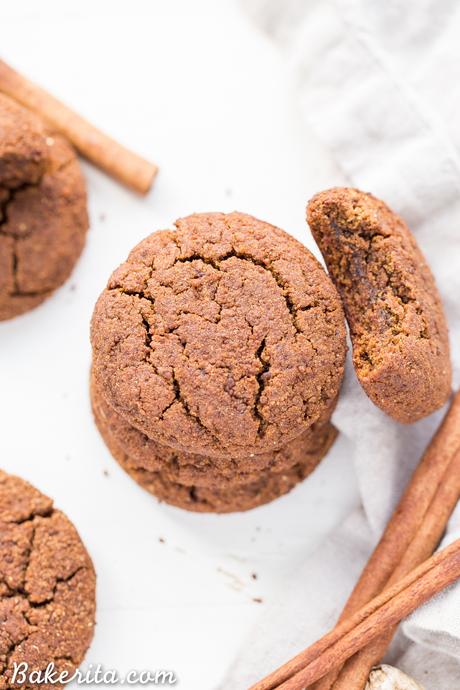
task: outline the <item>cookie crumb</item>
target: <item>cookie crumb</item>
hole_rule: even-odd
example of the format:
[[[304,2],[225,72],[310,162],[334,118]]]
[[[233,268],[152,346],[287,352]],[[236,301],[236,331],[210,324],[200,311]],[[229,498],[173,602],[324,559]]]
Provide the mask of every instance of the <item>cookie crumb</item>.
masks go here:
[[[263,599],[260,597],[254,597],[252,598],[253,602],[261,604],[263,603]]]

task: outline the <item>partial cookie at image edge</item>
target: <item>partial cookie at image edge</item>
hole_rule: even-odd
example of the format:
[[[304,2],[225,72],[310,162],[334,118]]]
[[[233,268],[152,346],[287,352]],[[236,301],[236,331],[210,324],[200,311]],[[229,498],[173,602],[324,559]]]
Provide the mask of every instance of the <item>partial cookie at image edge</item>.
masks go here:
[[[6,139],[0,147],[0,321],[18,316],[38,306],[63,284],[70,274],[84,247],[88,225],[85,182],[76,153],[68,142],[60,135],[48,130],[39,118],[0,93],[0,127]]]
[[[0,688],[33,687],[27,683],[11,684],[14,664],[28,664],[28,671],[44,671],[49,663],[54,663],[57,671],[73,672],[82,661],[92,639],[95,625],[96,592],[96,577],[92,562],[74,526],[62,512],[54,508],[51,500],[25,481],[0,470],[0,619],[3,623],[0,638]]]

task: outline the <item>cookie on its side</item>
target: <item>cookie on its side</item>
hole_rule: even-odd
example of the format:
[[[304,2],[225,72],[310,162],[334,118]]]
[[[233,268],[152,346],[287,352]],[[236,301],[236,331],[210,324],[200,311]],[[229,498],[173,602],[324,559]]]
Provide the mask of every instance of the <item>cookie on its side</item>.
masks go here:
[[[228,480],[220,486],[185,484],[176,481],[170,467],[156,470],[146,468],[143,462],[127,454],[126,449],[121,446],[105,416],[101,412],[101,407],[93,402],[93,409],[97,426],[110,452],[125,471],[141,486],[162,501],[189,511],[223,513],[246,511],[269,502],[287,493],[313,471],[334,443],[337,433],[336,429],[328,422],[310,437],[308,444],[302,443],[301,439],[293,440],[293,452],[297,457],[297,463],[280,471],[275,467],[254,473],[250,481],[243,483],[238,480],[234,482]]]
[[[199,213],[177,221],[175,231],[158,231],[141,242],[111,277],[94,310],[91,332],[94,372],[105,398],[126,421],[159,443],[185,452],[214,456],[246,457],[251,453],[271,453],[309,428],[336,399],[342,378],[346,346],[343,311],[336,290],[318,262],[306,248],[283,231],[246,214]]]
[[[72,147],[62,136],[49,132],[38,117],[0,93],[0,320],[8,319],[21,314],[37,306],[67,279],[84,246],[88,222],[85,184],[78,160]]]
[[[106,402],[93,375],[91,381],[91,402],[95,419],[104,436],[107,429],[117,446],[129,459],[132,467],[152,473],[159,472],[166,481],[181,484],[185,486],[229,488],[258,480],[263,472],[269,471],[280,472],[306,462],[309,456],[313,457],[315,463],[318,446],[318,433],[321,428],[325,428],[333,411],[333,406],[324,417],[307,430],[278,450],[271,453],[253,454],[239,458],[233,458],[229,456],[213,457],[182,452],[154,441],[126,421]]]
[[[91,560],[75,528],[65,515],[54,508],[51,500],[22,479],[7,474],[0,470],[0,688],[33,687],[28,684],[11,684],[15,664],[28,663],[28,672],[44,671],[49,663],[53,662],[57,673],[64,671],[72,673],[81,662],[92,639],[95,621],[95,574]]]
[[[330,274],[342,298],[353,344],[353,361],[359,381],[372,401],[385,412],[399,422],[411,423],[433,412],[445,403],[451,391],[451,367],[446,319],[433,276],[410,231],[402,219],[381,201],[369,194],[351,188],[335,188],[317,194],[308,204],[307,220],[323,255]]]

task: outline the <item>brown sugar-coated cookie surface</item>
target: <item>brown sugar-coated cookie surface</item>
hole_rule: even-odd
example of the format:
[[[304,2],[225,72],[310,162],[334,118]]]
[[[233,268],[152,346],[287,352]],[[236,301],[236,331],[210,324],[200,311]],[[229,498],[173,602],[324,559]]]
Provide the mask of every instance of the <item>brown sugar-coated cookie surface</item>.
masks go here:
[[[328,435],[330,431],[325,428],[329,421],[318,422],[280,449],[271,453],[249,455],[241,458],[221,457],[212,457],[183,452],[157,443],[131,425],[116,412],[104,399],[92,375],[91,384],[91,399],[94,416],[98,427],[104,437],[109,433],[119,450],[129,458],[130,465],[141,471],[160,472],[163,478],[169,482],[198,487],[231,487],[259,479],[262,473],[268,471],[280,472],[299,464],[305,464],[309,456],[312,457],[312,467],[317,463],[318,449],[323,444],[319,440],[319,429],[324,426],[324,434]]]
[[[451,386],[451,370],[447,326],[440,298],[431,272],[412,235],[403,220],[381,201],[356,189],[336,188],[317,194],[309,203],[307,213],[308,223],[325,259],[329,271],[342,297],[351,334],[354,365],[361,384],[374,403],[396,420],[406,423],[413,422],[439,408],[447,399]]]
[[[309,439],[308,448],[297,449],[297,463],[280,471],[275,468],[261,471],[258,477],[248,482],[224,483],[220,486],[200,486],[193,484],[183,484],[173,479],[170,472],[145,469],[142,463],[128,455],[125,449],[120,446],[106,418],[100,415],[100,407],[94,407],[96,424],[110,452],[125,471],[141,486],[162,501],[183,509],[196,512],[209,512],[222,513],[246,511],[269,502],[287,493],[310,474],[320,462],[335,441],[337,431],[329,422],[324,425]]]
[[[15,664],[28,663],[28,672],[43,670],[53,661],[57,671],[73,671],[82,660],[93,636],[95,612],[95,575],[91,560],[74,527],[63,513],[53,508],[52,501],[23,480],[0,471],[0,688],[33,687],[28,684],[11,684],[12,672]]]
[[[0,320],[11,318],[33,308],[42,302],[67,279],[83,248],[88,225],[85,184],[75,152],[63,137],[48,132],[36,116],[4,96],[0,94]]]
[[[342,378],[345,349],[345,330],[342,308],[335,289],[318,262],[307,249],[283,231],[245,214],[200,213],[177,221],[175,231],[156,231],[131,251],[128,260],[115,271],[95,307],[92,323],[93,369],[106,399],[127,421],[156,441],[188,452],[217,456],[228,454],[235,457],[272,451],[309,428],[336,398]]]

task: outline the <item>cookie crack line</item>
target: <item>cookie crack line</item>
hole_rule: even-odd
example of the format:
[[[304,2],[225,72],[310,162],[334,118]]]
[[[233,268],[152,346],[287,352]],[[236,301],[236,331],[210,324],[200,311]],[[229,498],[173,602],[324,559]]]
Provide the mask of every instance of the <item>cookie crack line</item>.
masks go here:
[[[187,415],[195,421],[201,429],[205,431],[211,435],[215,443],[219,443],[219,440],[214,434],[203,422],[199,416],[191,412],[189,404],[185,398],[181,390],[180,384],[176,376],[174,368],[173,370],[172,377],[173,391],[174,389],[175,399],[171,405],[169,405],[167,409],[176,401],[180,403],[184,409]],[[164,417],[165,412],[164,410],[161,417]]]
[[[52,507],[51,507],[42,512],[37,512],[31,511],[26,517],[15,520],[8,521],[4,521],[4,524],[11,525],[21,525],[28,522],[32,522],[36,517],[40,517],[44,518],[51,517],[56,510]]]
[[[297,316],[298,312],[307,311],[319,305],[315,304],[307,305],[300,307],[296,306],[289,294],[288,288],[277,271],[273,267],[273,262],[265,263],[247,254],[233,249],[217,259],[215,259],[196,253],[187,257],[176,257],[171,268],[178,263],[192,263],[195,261],[200,261],[205,264],[209,265],[217,271],[221,271],[222,263],[232,258],[236,258],[240,260],[245,261],[261,268],[271,274],[282,294],[291,317],[295,331],[304,335],[304,331],[300,328],[297,322]],[[155,303],[154,298],[147,294],[145,290],[130,290],[124,289],[120,284],[112,288],[109,288],[109,291],[117,290],[124,294],[137,297],[148,301],[153,304]],[[174,243],[180,250],[180,247],[175,239]]]
[[[59,663],[61,667],[73,671],[84,656],[93,635],[96,608],[95,591],[96,578],[91,559],[77,531],[65,514],[55,508],[51,499],[24,480],[0,470],[0,530],[2,534],[0,556],[2,563],[0,570],[0,602],[2,611],[0,627],[3,634],[3,649],[0,655],[0,688],[12,688],[14,662],[26,662],[37,670],[44,670],[50,662]]]
[[[20,647],[31,635],[37,631],[37,626],[29,621],[28,615],[29,611],[23,611],[22,615],[27,624],[30,628],[22,637],[11,645],[4,654],[4,661],[0,673],[5,674],[10,670],[10,663],[15,653]],[[65,582],[69,582],[81,571],[87,569],[86,566],[80,566],[69,576],[65,578],[59,578],[55,586],[53,593],[53,597],[45,602],[38,604],[32,603],[21,591],[14,595],[27,601],[28,606],[33,609],[41,608],[53,602],[55,593],[59,584]],[[70,655],[60,655],[52,658],[55,663],[61,661],[67,661],[71,663],[75,666],[78,666],[78,661]]]
[[[142,316],[142,323],[146,332],[145,341],[145,345],[147,349],[145,360],[152,368],[156,375],[168,384],[172,385],[174,396],[173,400],[161,411],[159,418],[161,422],[170,408],[177,403],[181,404],[186,414],[196,422],[200,428],[211,434],[215,441],[218,442],[217,438],[213,433],[203,422],[198,415],[192,414],[190,407],[181,390],[180,384],[176,376],[175,370],[172,371],[171,380],[160,373],[150,358],[152,335],[150,331],[150,325],[145,317]],[[185,344],[181,343],[184,355],[185,357]]]
[[[39,602],[34,602],[30,600],[30,593],[26,592],[23,593],[24,598],[26,599],[30,608],[35,609],[45,608],[45,607],[54,602],[58,587],[62,584],[70,583],[80,572],[88,570],[88,566],[84,565],[80,565],[72,571],[69,575],[62,577],[57,577],[50,596],[44,600]]]
[[[308,311],[319,306],[316,302],[310,305],[296,306],[289,294],[288,288],[277,271],[273,267],[273,261],[268,264],[242,252],[233,249],[216,259],[197,253],[195,253],[187,257],[176,257],[171,267],[179,263],[191,263],[198,261],[211,266],[214,270],[222,272],[222,264],[233,258],[245,261],[266,271],[272,276],[284,299],[295,331],[296,336],[300,334],[305,337],[315,353],[319,350],[298,323],[297,318],[298,313]],[[261,358],[261,354],[266,350],[266,339],[264,338],[255,355],[262,365],[262,370],[255,376],[258,388],[254,402],[254,416],[258,421],[258,436],[262,439],[267,422],[260,410],[260,400],[264,390],[269,369],[269,363]],[[173,374],[173,388],[175,395],[174,399],[165,407],[160,416],[160,420],[163,420],[166,413],[176,402],[180,402],[187,414],[197,422],[201,428],[212,434],[217,443],[218,439],[197,415],[192,414],[188,405],[181,395],[177,378]],[[145,361],[152,366],[156,374],[166,382],[171,383],[166,377],[160,374],[150,358],[152,338],[151,325],[141,312],[142,323],[146,331],[145,344],[147,351]],[[146,293],[146,289],[140,290],[126,290],[120,284],[108,289],[110,291],[118,291],[122,294],[140,299],[144,299],[154,307],[156,299]],[[177,248],[181,251],[180,245],[174,236],[173,241]],[[308,419],[309,413],[307,408],[304,416]],[[220,319],[215,322],[205,319],[210,323],[218,323]],[[150,278],[153,272],[153,267],[151,267]],[[326,386],[322,386],[321,394]],[[222,305],[217,302],[222,310]],[[308,400],[303,400],[306,405]],[[174,332],[174,328],[168,333]],[[183,348],[185,343],[181,343]]]
[[[178,262],[183,263],[199,260],[210,265],[217,270],[221,270],[221,264],[226,261],[232,258],[236,258],[260,267],[272,275],[283,296],[295,330],[296,335],[300,334],[304,336],[316,354],[318,354],[318,349],[307,335],[298,324],[297,319],[298,312],[307,311],[318,306],[316,303],[301,307],[297,307],[289,295],[288,288],[277,271],[273,267],[273,262],[265,263],[254,258],[244,253],[233,249],[216,260],[198,254],[194,254],[189,257],[177,258],[174,263]],[[261,390],[261,382],[265,388],[263,376],[267,371],[262,371],[256,378],[259,387],[255,403],[255,415],[259,420],[259,432],[259,436],[263,437],[263,430],[266,425],[266,421],[260,413],[259,404],[263,390]],[[257,358],[260,359],[260,354],[265,348],[265,341],[262,349],[259,348],[256,353]],[[307,409],[304,416],[307,418],[309,414]],[[266,362],[262,362],[264,369],[266,366]],[[322,395],[325,386],[320,389]]]
[[[220,271],[223,263],[232,258],[236,258],[240,260],[245,261],[261,268],[271,274],[282,294],[291,317],[296,333],[303,333],[297,322],[297,315],[298,311],[305,311],[313,307],[314,305],[302,307],[296,307],[289,294],[288,288],[277,271],[273,267],[273,262],[265,263],[247,254],[232,249],[232,250],[223,255],[217,260],[198,254],[194,254],[188,257],[177,257],[174,263],[189,263],[200,260],[204,263],[212,266],[215,270]]]
[[[28,638],[37,631],[37,626],[30,621],[29,615],[30,609],[34,610],[42,608],[46,608],[49,604],[53,603],[57,589],[60,584],[70,582],[81,571],[87,570],[87,566],[80,566],[68,576],[63,578],[58,578],[54,587],[52,597],[43,602],[37,603],[31,602],[28,596],[25,592],[19,590],[10,597],[2,597],[3,599],[16,597],[26,601],[29,609],[21,612],[24,620],[29,628],[20,639],[14,642],[7,650],[4,655],[4,661],[0,670],[1,675],[7,674],[11,667],[11,661],[15,653]],[[60,655],[52,658],[55,663],[61,661],[67,661],[71,663],[75,666],[78,666],[78,660],[70,655]]]
[[[266,347],[266,339],[264,338],[256,352],[256,356],[261,365],[261,371],[257,374],[256,379],[258,387],[254,402],[254,415],[259,422],[258,433],[259,437],[263,437],[267,422],[260,411],[260,402],[265,386],[265,382],[269,374],[270,368],[269,362],[266,361],[263,357]]]
[[[29,620],[29,614],[30,609],[34,610],[46,607],[54,601],[57,590],[60,585],[64,583],[70,583],[75,576],[80,572],[89,569],[84,565],[78,566],[68,576],[56,578],[56,581],[51,596],[41,602],[31,602],[30,595],[25,589],[25,582],[33,548],[34,534],[31,540],[31,545],[28,554],[28,564],[26,565],[23,586],[13,591],[7,584],[11,594],[1,596],[3,600],[17,598],[26,601],[29,609],[21,612],[23,617],[30,629],[18,640],[10,646],[4,655],[4,661],[2,665],[1,672],[3,674],[7,673],[10,668],[10,663],[14,654],[23,643],[28,639],[30,635],[37,631],[37,626]],[[66,660],[71,662],[72,664],[77,665],[77,661],[70,656],[65,656],[53,657],[53,661]]]
[[[265,384],[264,378],[269,370],[269,364],[262,359],[262,354],[265,350],[266,346],[266,340],[265,337],[256,352],[256,358],[262,363],[262,371],[256,377],[258,388],[254,402],[254,416],[259,422],[258,431],[258,435],[261,439],[267,423],[260,411],[260,400]],[[215,443],[220,443],[218,438],[209,427],[205,425],[199,415],[193,414],[187,401],[184,397],[181,390],[180,384],[174,370],[172,376],[173,387],[175,398],[163,411],[160,418],[163,419],[165,414],[172,406],[175,402],[179,402],[183,407],[187,415],[196,421],[199,427],[211,435]],[[185,358],[185,344],[181,343]]]
[[[7,650],[4,655],[4,662],[0,671],[2,675],[6,674],[10,669],[10,663],[13,656],[17,650],[22,644],[23,642],[27,640],[29,636],[31,631],[27,631],[22,638],[13,643]],[[27,622],[29,626],[30,624],[24,616],[24,618]]]
[[[8,211],[11,204],[13,204],[17,196],[28,189],[36,189],[41,185],[44,175],[42,175],[38,181],[34,183],[25,183],[11,189],[5,188],[0,186],[0,190],[6,193],[5,198],[0,203],[0,234],[20,240],[27,238],[33,233],[30,232],[22,235],[18,237],[16,234],[6,232],[1,228],[8,223],[9,219]]]
[[[0,673],[5,676],[11,669],[10,662],[15,653],[18,649],[29,637],[31,633],[36,631],[31,631],[26,634],[10,648],[7,651],[4,656],[5,660],[3,667],[0,669]],[[60,655],[52,658],[55,664],[63,661],[71,664],[75,667],[78,667],[79,662],[74,658],[70,655]]]
[[[6,237],[10,237],[12,241],[12,267],[13,289],[9,294],[10,297],[24,297],[29,296],[33,297],[42,294],[47,294],[42,292],[32,293],[23,293],[19,288],[18,282],[19,260],[17,244],[31,233],[20,238],[16,235],[11,233],[7,233],[1,228],[8,223],[8,211],[9,207],[14,201],[17,195],[24,190],[39,187],[42,177],[39,182],[33,184],[29,183],[21,185],[11,190],[6,190],[6,198],[0,204],[0,234]]]
[[[49,509],[41,513],[33,512],[24,518],[2,523],[7,526],[20,526],[28,524],[32,524],[32,531],[30,536],[29,545],[25,553],[26,561],[23,568],[22,584],[18,587],[12,588],[3,577],[2,583],[8,588],[8,593],[1,596],[4,599],[13,598],[17,596],[21,597],[26,600],[31,608],[40,608],[52,602],[56,593],[59,584],[69,582],[78,572],[89,569],[87,565],[80,565],[76,568],[68,575],[64,577],[57,577],[50,597],[41,602],[34,602],[30,600],[30,594],[26,589],[27,574],[29,569],[34,548],[38,520],[46,522],[54,516],[57,512],[52,506]]]
[[[13,285],[13,290],[9,293],[9,297],[14,298],[24,298],[45,297],[53,291],[49,289],[26,291],[20,289],[18,281],[19,265],[18,244],[31,236],[34,231],[30,231],[19,236],[15,233],[5,232],[4,227],[9,222],[9,208],[14,202],[18,195],[29,189],[35,189],[39,188],[47,172],[46,170],[36,182],[32,182],[20,184],[11,189],[0,186],[0,192],[5,192],[5,198],[0,201],[0,235],[11,238],[12,242],[12,251],[11,262]],[[60,172],[74,161],[70,158],[64,161],[54,170],[54,174]]]
[[[270,370],[270,366],[268,362],[262,358],[262,354],[265,350],[266,346],[266,338],[264,338],[256,352],[256,358],[261,362],[262,368],[256,378],[258,385],[258,390],[254,404],[255,408],[254,413],[254,417],[259,420],[259,430],[258,435],[263,436],[262,430],[268,424],[259,411],[259,402],[265,386],[265,381],[268,377],[267,375]],[[173,379],[174,398],[161,412],[159,418],[162,421],[170,408],[178,402],[182,405],[189,416],[195,419],[200,426],[209,433],[212,434],[216,442],[219,440],[213,434],[212,430],[204,424],[198,415],[192,415],[188,404],[181,392],[179,382],[174,374]],[[168,384],[171,384],[171,379],[160,373],[155,365],[150,358],[150,349],[146,353],[145,361],[151,366],[156,375]],[[146,335],[145,342],[146,348],[150,348],[152,337],[150,330],[150,325],[146,319],[142,316],[142,323],[146,331]],[[227,366],[222,366],[216,365],[215,368],[231,372],[231,368]],[[173,457],[171,461],[179,465],[177,457]],[[181,467],[186,467],[190,465],[181,463]],[[308,410],[304,416],[308,417]],[[174,329],[167,332],[173,333]],[[252,331],[252,326],[247,322],[251,329]],[[185,349],[185,343],[181,344]],[[231,396],[233,394],[226,389]],[[144,434],[146,439],[150,438]],[[303,400],[306,405],[307,400]]]

